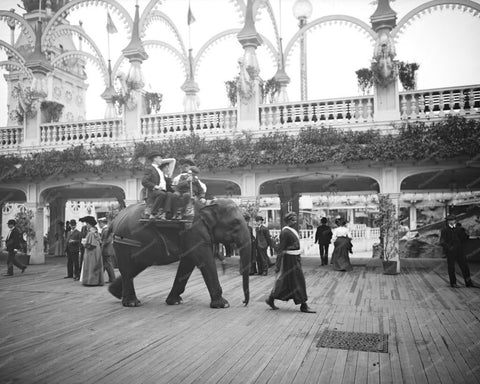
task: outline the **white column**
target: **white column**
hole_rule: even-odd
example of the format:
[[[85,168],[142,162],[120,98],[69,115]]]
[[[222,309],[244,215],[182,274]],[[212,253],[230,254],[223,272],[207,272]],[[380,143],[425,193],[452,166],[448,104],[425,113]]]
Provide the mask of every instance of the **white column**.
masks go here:
[[[409,224],[410,230],[416,230],[417,226],[417,212],[416,207],[417,206],[413,205],[409,207],[409,212],[410,222]]]

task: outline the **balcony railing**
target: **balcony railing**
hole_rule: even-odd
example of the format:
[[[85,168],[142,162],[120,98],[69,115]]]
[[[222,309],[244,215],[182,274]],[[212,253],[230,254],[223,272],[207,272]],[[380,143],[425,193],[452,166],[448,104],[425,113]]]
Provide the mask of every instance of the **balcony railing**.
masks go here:
[[[210,138],[228,136],[238,133],[238,117],[236,108],[223,109],[140,116],[139,127],[126,127],[122,118],[63,123],[41,124],[39,128],[39,142],[33,146],[40,148],[59,148],[93,142],[114,144],[131,139],[159,141],[193,133]],[[269,132],[296,132],[306,126],[368,129],[377,123],[375,119],[374,96],[367,96],[275,104],[259,105],[259,128],[249,133],[260,135]],[[401,120],[426,120],[442,118],[448,115],[457,115],[469,117],[480,115],[480,85],[403,92],[399,94],[400,107],[399,116]],[[23,127],[19,126],[0,127],[0,151],[9,152],[17,150],[25,145]],[[35,150],[30,146],[27,150]]]
[[[44,124],[40,125],[40,146],[57,146],[62,144],[73,145],[78,145],[92,140],[98,143],[111,143],[123,138],[124,134],[123,129],[123,123],[121,119],[115,119],[109,120],[102,120],[62,123],[58,123]]]
[[[23,126],[9,126],[11,127],[0,128],[0,149],[16,149],[22,143],[23,139]]]
[[[476,114],[480,113],[480,86],[463,87],[436,89],[400,93],[401,120],[410,119],[425,119],[442,118],[449,115],[458,115],[463,116]]]
[[[193,133],[201,135],[218,136],[229,134],[235,131],[237,124],[237,109],[220,109],[222,110],[202,111],[194,112],[143,116],[140,120],[141,126],[141,134],[143,138],[155,140],[165,138],[167,139],[173,136],[177,137],[182,134],[187,135]]]

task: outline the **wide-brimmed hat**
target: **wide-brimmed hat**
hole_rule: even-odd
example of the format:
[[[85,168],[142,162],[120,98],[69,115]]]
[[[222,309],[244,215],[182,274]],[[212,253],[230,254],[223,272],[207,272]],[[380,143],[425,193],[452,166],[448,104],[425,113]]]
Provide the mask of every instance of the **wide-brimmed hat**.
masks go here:
[[[158,156],[163,157],[163,154],[159,151],[154,150],[154,151],[149,152],[146,157],[147,159],[152,160],[153,158]]]
[[[8,219],[7,225],[11,225],[15,226],[16,225],[16,221],[14,219],[10,219],[9,221]]]
[[[452,220],[456,220],[456,215],[452,214],[449,214],[446,218],[447,221]]]
[[[97,223],[97,222],[93,216],[86,216],[81,219],[79,219],[79,220],[91,225],[91,226],[95,226]]]
[[[290,212],[286,213],[284,217],[284,221],[290,221],[294,216],[296,219],[297,215],[295,212],[294,212]]]

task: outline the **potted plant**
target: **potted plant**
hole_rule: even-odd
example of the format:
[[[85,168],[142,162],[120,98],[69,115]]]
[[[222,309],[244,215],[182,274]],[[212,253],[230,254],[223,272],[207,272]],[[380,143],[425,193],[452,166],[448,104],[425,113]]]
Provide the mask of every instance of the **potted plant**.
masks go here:
[[[18,260],[23,264],[28,265],[29,263],[31,252],[36,243],[36,235],[34,226],[33,222],[34,218],[34,214],[32,210],[28,209],[24,209],[15,215],[16,226],[23,236],[24,243],[23,249],[17,255]]]
[[[53,101],[42,101],[40,107],[40,109],[44,116],[47,123],[58,122],[62,114],[64,106],[63,104]]]
[[[156,114],[160,112],[161,107],[161,103],[163,99],[163,95],[161,93],[153,92],[146,92],[145,96],[146,106],[146,110],[147,114],[155,113]]]
[[[238,84],[237,86],[239,76],[235,76],[234,80],[226,81],[225,82],[227,97],[232,107],[235,107],[237,103],[238,93]]]
[[[268,102],[267,101],[267,95],[268,97],[268,101],[269,103],[273,103],[277,94],[280,90],[280,84],[274,76],[266,81],[262,81],[260,84],[260,88],[262,99],[262,103]]]
[[[369,94],[371,89],[373,85],[373,73],[371,69],[369,68],[361,68],[355,72],[357,76],[357,83],[359,88],[362,92],[363,95],[368,94]]]
[[[400,61],[398,69],[399,79],[401,83],[404,90],[407,91],[416,89],[416,75],[415,77],[416,72],[419,68],[419,64],[415,63],[401,62]]]
[[[378,198],[379,212],[374,219],[374,223],[380,230],[380,245],[374,245],[374,253],[376,249],[380,251],[380,259],[381,257],[385,275],[386,274],[397,274],[400,270],[399,250],[398,241],[399,241],[398,232],[399,226],[396,207],[388,194],[379,194]]]

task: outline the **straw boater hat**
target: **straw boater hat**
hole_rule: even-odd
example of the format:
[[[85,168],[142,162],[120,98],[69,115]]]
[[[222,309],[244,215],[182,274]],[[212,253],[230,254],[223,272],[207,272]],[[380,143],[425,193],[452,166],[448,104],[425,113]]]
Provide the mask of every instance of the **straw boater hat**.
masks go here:
[[[105,217],[101,217],[96,220],[99,222],[105,222],[106,223],[107,222],[107,218]]]

